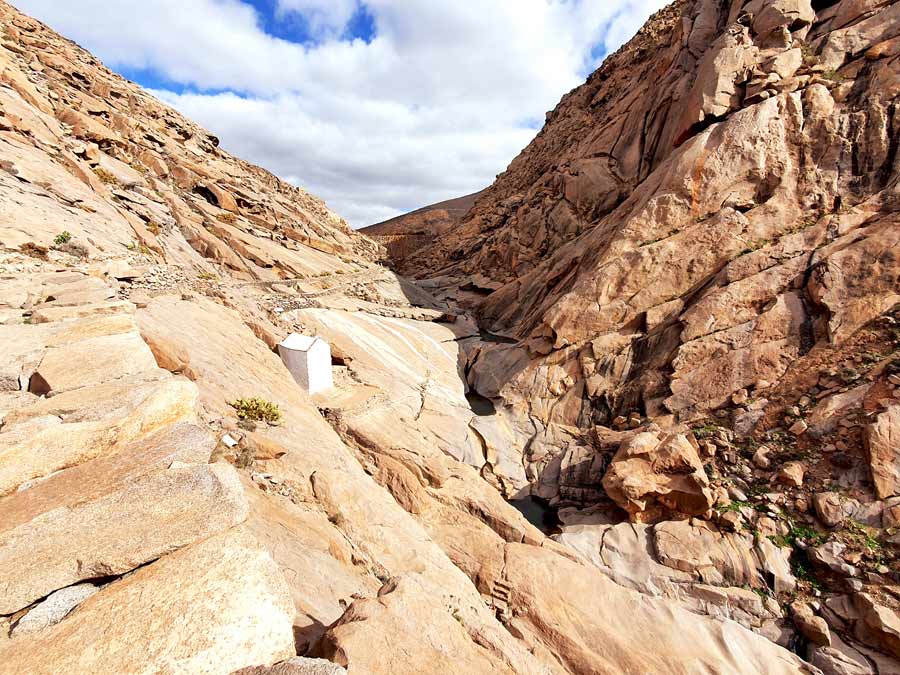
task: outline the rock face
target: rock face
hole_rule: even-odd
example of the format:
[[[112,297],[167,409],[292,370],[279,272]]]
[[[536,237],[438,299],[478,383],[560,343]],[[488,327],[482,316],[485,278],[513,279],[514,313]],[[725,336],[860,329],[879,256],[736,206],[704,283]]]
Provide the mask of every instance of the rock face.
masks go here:
[[[448,253],[458,275],[414,285],[372,262],[384,253],[309,195],[219,150],[216,138],[102,67],[92,56],[5,4],[0,4],[0,470],[0,673],[402,673],[815,672],[801,657],[850,672],[860,663],[889,673],[897,650],[889,524],[898,504],[868,498],[860,435],[894,400],[893,316],[893,147],[881,131],[892,126],[893,3],[692,2],[672,5],[553,113],[535,143],[433,248],[411,258],[418,264]],[[301,390],[272,348],[292,332],[317,335],[331,344],[334,390],[311,395]],[[829,486],[846,518],[826,540],[812,529],[811,491]],[[529,496],[559,522],[532,523],[506,499]],[[733,403],[736,417],[773,430],[770,438],[745,437],[726,424]],[[797,404],[779,376],[787,371],[810,392]],[[777,482],[777,471],[801,461],[803,481]],[[714,420],[687,420],[724,405]],[[478,304],[480,329],[464,310]],[[802,435],[785,431],[809,418]]]
[[[900,405],[894,404],[885,411],[879,414],[873,423],[866,428],[865,438],[875,491],[879,498],[886,499],[893,496],[900,495]]]
[[[294,651],[291,627],[291,603],[281,573],[266,552],[237,530],[172,555],[138,571],[85,601],[68,619],[27,639],[13,639],[0,646],[1,673],[107,672],[229,672],[250,663],[277,661],[290,656]]]
[[[497,374],[496,393],[511,406],[528,401],[540,423],[583,424],[589,419],[603,424],[636,409],[651,417],[670,412],[693,417],[724,404],[740,389],[755,394],[782,377],[792,362],[818,344],[839,344],[898,302],[895,213],[896,158],[890,149],[895,132],[891,115],[897,90],[896,63],[878,45],[897,37],[897,3],[831,3],[814,10],[814,3],[717,2],[692,0],[668,6],[550,114],[544,129],[430,253],[418,255],[419,275],[465,278],[478,271],[503,286],[479,300],[482,328],[517,340],[481,353],[472,367],[473,384]],[[653,87],[633,87],[629,82],[653,82]]]
[[[625,442],[613,458],[612,463],[603,480],[603,486],[609,496],[628,512],[633,520],[644,521],[672,514],[701,515],[710,509],[714,500],[696,446],[684,434],[673,434],[660,437],[659,433],[644,432]]]

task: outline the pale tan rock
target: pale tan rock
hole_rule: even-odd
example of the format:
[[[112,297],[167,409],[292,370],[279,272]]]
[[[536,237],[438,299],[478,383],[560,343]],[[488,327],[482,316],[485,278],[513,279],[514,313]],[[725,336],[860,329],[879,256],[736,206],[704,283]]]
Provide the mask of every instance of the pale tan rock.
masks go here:
[[[52,395],[81,387],[94,385],[120,377],[157,369],[157,365],[152,353],[138,333],[134,332],[115,335],[91,338],[51,349],[46,352],[31,379],[30,390],[36,393]],[[78,368],[73,368],[73,364],[78,364]]]
[[[171,376],[163,371],[142,373],[110,382],[68,391],[49,398],[36,396],[27,392],[22,392],[27,398],[23,399],[23,405],[17,406],[7,414],[6,421],[8,425],[4,431],[11,431],[19,424],[37,417],[51,415],[59,418],[64,422],[82,422],[121,418],[137,408],[142,403]]]
[[[761,2],[751,3],[750,11],[759,8],[754,18],[753,30],[763,38],[776,29],[785,26],[794,31],[809,25],[815,20],[816,16],[809,0],[775,0],[771,2]]]
[[[892,655],[896,658],[900,658],[900,618],[893,610],[879,603],[869,595],[864,593],[859,593],[854,596],[854,603],[860,614],[860,620],[856,625],[856,634],[865,642]]]
[[[134,305],[124,301],[112,301],[108,302],[68,307],[56,307],[46,306],[36,309],[32,315],[32,322],[37,324],[61,321],[72,319],[105,314],[130,314],[134,312]]]
[[[779,482],[792,487],[799,487],[803,485],[804,476],[807,468],[800,462],[788,462],[781,467],[778,472],[776,477]]]
[[[617,671],[691,673],[701,662],[713,672],[796,672],[803,667],[797,657],[732,622],[722,623],[694,615],[672,605],[618,587],[598,570],[570,560],[548,563],[554,554],[550,550],[510,544],[506,548],[504,576],[512,589],[510,595],[511,627],[531,640],[544,644],[568,672],[594,672]],[[557,621],[548,623],[540,617],[558,616]],[[678,625],[678,631],[671,631],[670,625]],[[667,616],[661,621],[659,610]],[[655,645],[654,649],[646,649],[647,644]],[[628,615],[627,623],[620,619]]]
[[[793,614],[793,619],[795,624],[802,635],[817,645],[826,647],[831,646],[832,642],[830,631],[826,622],[822,617],[816,616],[809,604],[800,601],[796,601],[791,604],[791,610]]]
[[[385,673],[400,675],[404,673],[437,673],[458,670],[478,672],[513,673],[517,671],[498,654],[472,643],[468,635],[467,616],[470,610],[447,598],[444,611],[434,613],[420,603],[422,581],[414,577],[404,577],[386,585],[376,598],[354,602],[336,625],[330,627],[325,637],[324,653],[329,659],[347,667],[350,672]]]
[[[86,579],[122,574],[149,561],[240,523],[246,518],[248,506],[234,469],[226,464],[171,469],[140,477],[94,499],[88,498],[62,508],[52,508],[28,521],[0,533],[0,561],[10,573],[0,588],[0,613],[9,614],[54,591]],[[0,503],[0,508],[15,508],[15,495]],[[63,493],[60,503],[65,504],[67,497]]]
[[[324,659],[315,659],[303,657],[295,657],[271,666],[258,666],[235,671],[233,675],[342,675],[347,672],[345,668]]]
[[[829,492],[821,492],[813,495],[813,504],[817,518],[827,527],[831,528],[836,527],[843,523],[845,516],[839,493]]]
[[[3,514],[3,531],[17,527],[38,517],[43,513],[59,508],[74,509],[78,504],[103,497],[144,476],[164,470],[176,462],[184,464],[207,464],[216,440],[205,430],[192,424],[182,423],[166,427],[124,446],[115,453],[105,455],[66,470],[57,472],[25,490],[21,490],[0,501],[0,510]]]
[[[91,583],[83,583],[55,591],[20,618],[11,631],[11,636],[16,637],[40,631],[59,622],[81,603],[100,589]]]
[[[0,495],[7,494],[25,482],[92,459],[163,427],[196,418],[198,394],[197,388],[186,380],[175,378],[158,383],[136,409],[128,411],[111,423],[109,419],[68,423],[53,415],[33,418],[0,434]]]
[[[293,656],[292,608],[283,577],[268,555],[246,533],[234,529],[165,557],[108,586],[80,605],[78,610],[58,624],[36,634],[0,643],[0,673],[106,672],[153,673],[228,673],[251,665],[276,662]]]
[[[877,415],[874,421],[866,426],[864,432],[864,439],[869,458],[869,462],[876,494],[881,500],[900,494],[900,405],[890,405],[887,410]]]
[[[109,174],[114,179],[116,186],[127,188],[132,188],[136,186],[146,186],[146,183],[141,174],[128,165],[110,156],[104,152],[100,152],[98,166]]]
[[[608,495],[627,512],[633,520],[640,521],[657,518],[663,513],[670,512],[698,515],[707,511],[713,504],[714,498],[695,445],[683,434],[665,434],[645,432],[624,443],[617,452],[603,480],[603,485]]]
[[[111,298],[116,294],[100,279],[86,276],[78,280],[63,284],[45,284],[41,289],[41,302],[56,306],[69,306],[93,303],[103,303]]]

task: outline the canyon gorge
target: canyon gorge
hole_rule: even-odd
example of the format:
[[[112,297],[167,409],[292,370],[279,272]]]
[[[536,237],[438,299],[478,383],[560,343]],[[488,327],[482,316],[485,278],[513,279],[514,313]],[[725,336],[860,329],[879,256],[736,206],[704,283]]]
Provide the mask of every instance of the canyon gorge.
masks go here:
[[[487,189],[356,232],[314,195],[224,151],[215,136],[110,70],[88,52],[0,0],[0,604],[0,674],[41,673],[359,673],[817,673],[847,675],[900,674],[900,2],[888,0],[678,0],[654,15],[636,36],[558,103],[534,139]],[[334,388],[310,395],[291,376],[276,348],[292,332],[319,337],[330,345]]]

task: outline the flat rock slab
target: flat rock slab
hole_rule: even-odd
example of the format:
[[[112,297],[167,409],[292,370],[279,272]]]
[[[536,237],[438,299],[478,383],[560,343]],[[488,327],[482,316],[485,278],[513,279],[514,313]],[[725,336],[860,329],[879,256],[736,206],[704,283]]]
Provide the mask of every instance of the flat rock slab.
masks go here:
[[[33,418],[49,415],[56,416],[66,423],[121,419],[136,409],[156,390],[162,386],[160,382],[173,379],[171,373],[160,369],[146,373],[141,373],[112,382],[65,392],[49,398],[39,397],[29,392],[0,392],[0,415],[5,415],[6,431]]]
[[[149,348],[137,332],[95,337],[81,340],[70,345],[57,347],[46,352],[31,380],[30,390],[39,394],[52,394],[101,383],[134,374],[157,369],[157,364]]]
[[[38,324],[55,322],[98,315],[121,314],[133,314],[135,309],[132,303],[125,301],[111,301],[73,306],[43,306],[32,313],[32,323]]]
[[[0,496],[11,493],[24,483],[82,463],[103,455],[111,450],[150,434],[159,429],[176,423],[195,419],[198,396],[198,390],[192,382],[177,377],[160,382],[133,410],[113,420],[105,419],[94,421],[66,423],[53,414],[36,417],[14,426],[0,435]]]
[[[161,556],[245,521],[249,507],[235,470],[228,464],[181,466],[124,483],[121,488],[93,500],[49,510],[22,524],[0,534],[0,567],[4,572],[0,585],[0,614],[11,614],[56,590],[87,579],[122,574]]]
[[[0,645],[0,675],[55,675],[59,673],[122,673],[141,674],[162,673],[192,675],[207,673],[226,674],[255,664],[279,662],[294,655],[292,623],[294,609],[283,577],[268,554],[239,527],[165,557],[108,586],[87,600],[63,621],[36,634],[14,638]]]
[[[81,279],[70,280],[66,283],[47,284],[41,289],[44,303],[50,303],[54,306],[69,306],[104,302],[115,296],[115,292],[100,279],[84,275]]]
[[[205,429],[189,423],[179,423],[161,430],[114,453],[102,456],[75,467],[54,474],[30,487],[0,499],[0,536],[7,532],[28,522],[47,512],[62,508],[70,509],[95,500],[121,489],[125,484],[152,473],[166,470],[175,462],[186,464],[207,464],[217,440]]]

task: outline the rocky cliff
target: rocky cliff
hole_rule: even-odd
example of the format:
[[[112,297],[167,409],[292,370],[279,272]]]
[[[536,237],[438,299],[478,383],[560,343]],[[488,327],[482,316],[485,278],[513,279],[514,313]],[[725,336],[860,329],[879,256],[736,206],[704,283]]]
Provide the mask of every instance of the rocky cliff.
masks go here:
[[[898,641],[895,551],[897,500],[896,316],[889,305],[892,141],[877,155],[878,129],[893,128],[891,93],[895,5],[845,1],[829,8],[784,2],[730,9],[708,1],[668,8],[585,86],[600,92],[594,119],[577,91],[565,99],[541,136],[441,245],[482,247],[484,268],[458,261],[447,275],[412,284],[373,262],[385,253],[313,197],[223,152],[211,135],[111,72],[54,31],[0,3],[0,509],[0,673],[60,673],[699,673],[895,673]],[[576,141],[617,148],[570,174],[584,196],[611,178],[614,154],[634,184],[593,212],[580,233],[559,228],[546,246],[520,255],[483,235],[516,237],[520,209],[558,209],[559,161]],[[325,337],[332,345],[335,389],[310,397],[293,380],[272,347],[292,331]],[[723,111],[719,97],[727,76],[705,95],[689,93],[735,59],[777,60],[797,41],[805,65],[764,87],[756,103],[738,80]],[[768,385],[738,386],[720,406],[718,357],[772,369]],[[718,243],[745,231],[774,238],[742,256]],[[531,523],[507,499],[535,497],[556,521]],[[651,77],[685,87],[681,100],[626,86]],[[668,392],[676,352],[698,385]],[[797,197],[829,170],[834,182],[816,204]],[[787,215],[822,208],[818,221],[795,233]],[[599,131],[617,96],[623,96],[617,130]],[[638,110],[660,110],[643,131],[625,122]],[[685,315],[702,307],[716,321],[691,323]],[[609,289],[585,305],[589,282]],[[636,292],[620,274],[645,274]],[[469,305],[480,311],[481,329],[464,312]]]
[[[896,608],[897,468],[896,418],[900,361],[897,330],[900,277],[898,214],[897,97],[900,92],[900,4],[886,1],[691,1],[671,4],[548,115],[546,126],[458,225],[408,263],[435,294],[477,313],[482,335],[493,338],[468,350],[467,383],[497,406],[490,477],[507,495],[535,494],[562,509],[565,540],[615,576],[650,593],[674,595],[672,567],[706,583],[709,574],[739,582],[759,577],[760,544],[778,543],[807,592],[834,594],[810,616],[843,632],[837,654],[820,650],[814,661],[824,669],[890,672],[898,666],[870,662],[858,624],[831,609],[839,602],[862,607],[873,592]],[[613,502],[640,526],[603,522]],[[845,657],[859,666],[833,663]]]

